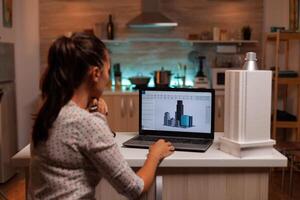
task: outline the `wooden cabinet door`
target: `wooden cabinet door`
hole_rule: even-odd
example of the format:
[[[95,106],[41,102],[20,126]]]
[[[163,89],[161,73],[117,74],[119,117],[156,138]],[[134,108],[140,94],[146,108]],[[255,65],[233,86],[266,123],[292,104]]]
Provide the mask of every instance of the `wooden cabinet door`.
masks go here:
[[[128,107],[127,111],[128,123],[127,131],[132,132],[137,132],[139,128],[139,96],[137,95],[129,95],[127,98],[127,105]]]
[[[112,127],[111,127],[113,131],[118,132],[127,131],[127,126],[128,122],[127,117],[128,108],[127,103],[127,99],[125,95],[114,95],[113,100],[113,112],[114,110],[113,117],[113,123]]]
[[[109,125],[112,130],[116,132],[119,131],[126,131],[127,127],[126,104],[126,98],[122,95],[103,95],[102,97],[106,102],[108,106],[108,110],[109,112],[107,118]]]
[[[113,115],[114,111],[113,100],[113,96],[111,95],[107,95],[105,96],[106,95],[102,96],[102,97],[106,103],[108,107],[108,113],[107,118],[109,126],[112,128],[113,124],[114,126]]]
[[[224,132],[224,95],[216,95],[215,98],[215,124],[214,129],[215,127],[215,132]]]
[[[96,200],[127,200],[127,198],[118,193],[113,187],[106,179],[102,179],[96,187],[95,194],[95,196]],[[151,187],[147,192],[148,193],[143,193],[139,200],[154,200],[155,198],[156,193],[155,186],[155,182],[154,182]]]
[[[108,106],[109,112],[108,117],[107,115],[108,122],[112,130],[116,132],[137,132],[138,130],[139,118],[139,96],[135,94],[133,95],[125,95],[120,94],[116,95],[105,95],[102,97],[106,102]]]

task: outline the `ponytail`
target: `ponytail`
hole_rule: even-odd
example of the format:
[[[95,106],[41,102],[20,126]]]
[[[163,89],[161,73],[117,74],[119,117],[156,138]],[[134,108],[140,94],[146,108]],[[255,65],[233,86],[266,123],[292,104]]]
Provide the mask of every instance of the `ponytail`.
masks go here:
[[[47,141],[49,134],[49,130],[58,116],[62,107],[70,101],[75,91],[82,83],[87,73],[90,66],[97,66],[102,67],[104,62],[106,49],[104,44],[99,39],[92,35],[85,33],[75,33],[70,38],[63,36],[58,38],[50,47],[48,55],[48,66],[42,78],[41,87],[43,103],[38,113],[34,123],[32,135],[32,142],[35,147],[38,143]]]

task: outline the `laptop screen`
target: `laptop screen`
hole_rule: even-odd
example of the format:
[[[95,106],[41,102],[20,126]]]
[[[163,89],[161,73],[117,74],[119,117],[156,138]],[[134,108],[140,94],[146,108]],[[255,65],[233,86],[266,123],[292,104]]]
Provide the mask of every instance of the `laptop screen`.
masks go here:
[[[140,132],[144,133],[164,134],[175,136],[187,136],[213,138],[214,114],[214,91],[205,89],[145,89],[140,91]]]

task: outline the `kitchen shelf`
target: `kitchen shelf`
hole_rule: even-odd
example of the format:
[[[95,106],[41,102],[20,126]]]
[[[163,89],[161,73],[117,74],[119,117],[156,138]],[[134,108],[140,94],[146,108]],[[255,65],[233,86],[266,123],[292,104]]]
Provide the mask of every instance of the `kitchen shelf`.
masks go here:
[[[237,45],[246,44],[257,44],[258,42],[258,40],[230,40],[222,41],[206,40],[186,40],[189,42],[193,44],[239,44]]]
[[[127,39],[107,40],[102,40],[105,44],[114,46],[118,46],[124,44],[134,43],[141,42],[162,43],[178,43],[182,45],[188,45],[192,46],[196,44],[229,44],[233,45],[252,44],[257,44],[260,42],[257,40],[232,40],[224,41],[204,40],[190,40],[179,38],[131,38]]]
[[[124,44],[129,43],[128,40],[102,40],[106,45],[111,46],[119,46]]]
[[[183,39],[179,38],[132,38],[127,40],[130,42],[167,42],[165,43],[169,42],[174,43],[172,42],[179,43],[183,43],[187,42]]]
[[[186,40],[177,38],[130,38],[128,39],[112,40],[101,40],[105,43],[111,44],[128,43],[133,42],[131,43],[138,42],[165,42],[186,43]]]
[[[190,43],[186,42],[188,41],[183,39],[177,38],[129,38],[129,39],[111,40],[101,40],[108,46],[114,46],[127,45],[135,43],[178,43],[179,45],[186,46],[191,46]]]

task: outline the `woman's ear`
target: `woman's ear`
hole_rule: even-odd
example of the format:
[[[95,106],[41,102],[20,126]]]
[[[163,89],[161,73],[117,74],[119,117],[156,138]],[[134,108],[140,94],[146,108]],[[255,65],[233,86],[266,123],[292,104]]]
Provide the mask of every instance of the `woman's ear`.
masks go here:
[[[93,66],[90,71],[90,76],[91,74],[92,79],[94,82],[98,82],[100,79],[101,73],[101,69],[100,71],[99,67],[95,66]]]

